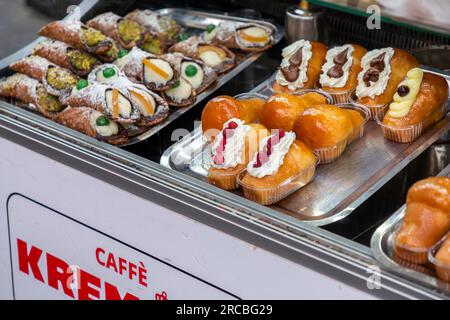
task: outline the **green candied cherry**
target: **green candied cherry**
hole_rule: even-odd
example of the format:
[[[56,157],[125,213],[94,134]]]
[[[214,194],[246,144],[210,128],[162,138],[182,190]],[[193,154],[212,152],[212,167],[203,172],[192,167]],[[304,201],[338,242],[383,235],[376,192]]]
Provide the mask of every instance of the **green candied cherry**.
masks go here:
[[[188,39],[188,35],[185,33],[180,33],[177,37],[177,41],[180,42],[185,40]]]
[[[78,81],[76,85],[76,89],[79,90],[80,90],[88,86],[89,84],[87,80],[85,79],[82,79],[78,80]]]
[[[105,78],[109,78],[114,76],[116,74],[116,70],[115,72],[114,68],[105,68],[102,73]]]
[[[192,65],[188,65],[185,70],[185,72],[186,76],[191,77],[195,76],[196,75],[198,71],[196,66]]]
[[[110,124],[110,120],[105,116],[99,116],[96,120],[96,125],[99,126],[108,126]]]
[[[129,51],[125,49],[121,49],[118,54],[118,58],[122,58],[127,55]]]
[[[217,27],[213,24],[209,24],[208,26],[207,24],[206,31],[208,33],[210,33]]]
[[[171,88],[172,89],[174,89],[180,86],[180,80],[177,80]]]

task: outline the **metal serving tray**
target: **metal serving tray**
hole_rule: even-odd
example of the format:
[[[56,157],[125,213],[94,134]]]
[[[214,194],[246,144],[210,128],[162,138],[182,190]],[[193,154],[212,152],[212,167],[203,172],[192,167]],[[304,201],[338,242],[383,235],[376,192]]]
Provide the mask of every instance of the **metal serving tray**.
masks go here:
[[[405,212],[406,206],[404,205],[398,210],[376,230],[371,239],[371,248],[375,258],[381,265],[394,272],[408,278],[418,282],[428,287],[445,291],[450,292],[450,284],[437,278],[433,271],[424,268],[425,273],[417,269],[415,271],[413,265],[409,266],[400,264],[398,260],[396,260],[393,251],[393,244],[395,233],[401,225]],[[439,176],[446,176],[450,177],[450,164],[443,171],[439,173]]]
[[[271,207],[279,213],[288,215],[296,219],[304,221],[314,225],[326,225],[344,218],[414,159],[424,151],[441,136],[450,129],[450,114],[426,131],[419,139],[409,144],[401,144],[388,141],[383,136],[381,130],[375,121],[369,121],[366,125],[364,136],[359,140],[349,145],[343,155],[332,164],[318,166],[314,180],[306,186]],[[160,163],[165,166],[185,173],[205,181],[206,170],[196,161],[206,145],[199,128],[198,128],[168,149],[162,156]],[[271,93],[267,87],[267,82],[270,78],[251,91],[269,96]],[[443,76],[450,82],[450,76],[441,74]],[[179,161],[185,164],[179,165]]]
[[[163,128],[201,102],[208,96],[232,79],[261,56],[265,52],[252,52],[248,53],[237,50],[237,64],[234,68],[218,77],[217,81],[196,97],[196,102],[190,106],[183,108],[172,108],[168,117],[162,122],[141,134],[131,138],[124,144],[120,145],[120,147],[126,146],[138,143],[147,139],[157,133]],[[273,27],[277,30],[274,36],[275,44],[279,42],[283,36],[283,27],[264,21],[257,21],[245,18],[211,13],[194,10],[177,8],[167,8],[163,9],[155,10],[161,14],[170,16],[178,22],[185,30],[188,34],[198,34],[207,28],[205,27],[210,24],[218,24],[225,21],[240,22],[253,22]],[[7,63],[0,63],[0,78],[11,73],[8,67],[9,63],[29,55],[36,44],[45,39],[41,37],[14,55],[14,60],[8,57],[2,61]]]

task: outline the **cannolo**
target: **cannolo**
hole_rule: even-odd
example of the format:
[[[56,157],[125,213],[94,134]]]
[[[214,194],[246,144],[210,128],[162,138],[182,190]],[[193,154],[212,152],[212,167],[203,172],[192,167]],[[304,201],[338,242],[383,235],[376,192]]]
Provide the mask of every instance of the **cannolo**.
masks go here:
[[[167,102],[158,95],[152,92],[142,85],[135,84],[125,78],[118,82],[106,84],[95,82],[89,82],[86,80],[80,80],[76,88],[68,98],[63,102],[73,107],[87,106],[103,113],[110,118],[124,125],[135,123],[136,125],[146,127],[152,126],[162,121],[168,116],[169,110]]]
[[[128,93],[123,90],[117,88],[113,88],[107,85],[94,83],[88,84],[86,80],[81,80],[77,83],[77,87],[73,89],[71,94],[61,100],[63,103],[72,107],[88,107],[102,113],[111,119],[123,124],[135,123],[140,117],[139,111],[132,103],[128,97]]]
[[[65,43],[53,40],[46,40],[36,46],[33,50],[33,54],[39,56],[48,60],[59,66],[69,70],[78,76],[83,77],[90,73],[94,67],[100,64],[100,61],[91,55],[83,51],[71,47]]]
[[[53,117],[65,107],[59,102],[58,98],[49,94],[40,82],[23,74],[17,73],[7,78],[0,80],[0,96],[13,99],[25,104],[27,108],[37,112],[48,118],[55,118]]]
[[[136,9],[124,17],[124,19],[128,19],[137,22],[140,26],[144,27],[146,32],[144,38],[140,44],[141,49],[154,54],[163,54],[167,48],[176,42],[177,36],[181,30],[181,28],[174,19],[167,16],[160,15],[150,10],[140,10]]]
[[[167,90],[176,83],[180,75],[179,70],[174,63],[179,62],[173,58],[169,60],[170,56],[167,55],[157,56],[150,54],[140,49],[135,47],[130,52],[121,54],[121,57],[116,60],[115,63],[131,80],[138,83],[142,83],[151,90],[158,91]]]
[[[32,55],[11,64],[10,69],[16,72],[22,73],[42,82],[49,93],[56,96],[62,96],[68,94],[76,84],[78,79],[73,73],[52,63],[47,59],[37,56]]]
[[[205,31],[202,33],[201,37],[205,42],[222,45],[228,48],[238,49],[245,51],[262,51],[271,47],[274,43],[275,26],[269,24],[265,25],[254,23],[246,23],[224,22],[217,26],[213,25],[208,25]]]
[[[235,66],[235,54],[224,46],[218,45],[206,44],[197,36],[193,36],[176,44],[169,48],[169,52],[179,52],[186,56],[194,59],[203,61],[207,65],[214,69],[218,73],[223,73]]]
[[[77,49],[86,51],[93,54],[103,61],[108,62],[114,61],[117,57],[118,49],[113,39],[108,37],[100,31],[93,28],[88,27],[79,21],[75,20],[67,20],[65,21],[55,21],[48,24],[39,30],[39,35],[47,37],[56,40],[64,42]]]
[[[111,120],[99,111],[86,107],[72,108],[68,107],[54,118],[58,123],[87,135],[112,144],[117,145],[125,143],[128,139],[127,134],[123,131],[119,134],[119,125],[115,122]]]
[[[130,19],[125,19],[116,14],[112,12],[106,12],[95,17],[87,22],[86,25],[93,28],[99,30],[116,41],[122,48],[130,49],[137,45],[141,43],[144,38],[145,34],[145,28],[135,21]]]

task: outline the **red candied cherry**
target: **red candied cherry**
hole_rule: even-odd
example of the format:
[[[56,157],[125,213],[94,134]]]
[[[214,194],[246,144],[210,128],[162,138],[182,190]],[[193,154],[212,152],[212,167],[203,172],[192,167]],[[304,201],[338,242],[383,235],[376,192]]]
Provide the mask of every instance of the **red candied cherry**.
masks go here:
[[[239,126],[238,125],[236,122],[232,121],[228,124],[228,128],[231,129],[235,129]]]
[[[219,153],[218,153],[214,156],[213,160],[216,165],[222,165],[224,162],[224,158],[223,154]]]
[[[272,152],[272,148],[270,146],[269,148],[269,144],[266,149],[266,152],[267,156],[270,156]]]
[[[280,129],[278,135],[279,139],[283,138],[285,135],[285,131]]]
[[[253,165],[254,168],[258,168],[262,166],[262,164],[259,158],[259,154],[258,152],[257,157],[255,163]]]

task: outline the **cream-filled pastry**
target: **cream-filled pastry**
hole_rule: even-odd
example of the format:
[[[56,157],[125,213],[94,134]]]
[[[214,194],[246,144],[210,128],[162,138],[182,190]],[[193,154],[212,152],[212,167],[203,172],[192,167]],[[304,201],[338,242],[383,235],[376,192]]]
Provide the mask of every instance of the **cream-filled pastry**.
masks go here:
[[[278,71],[275,76],[276,80],[273,86],[273,89],[278,92],[294,92],[303,89],[309,89],[314,87],[320,75],[322,65],[324,63],[327,50],[326,46],[318,42],[305,40],[301,39],[289,45],[282,50],[282,56],[283,58]]]
[[[192,85],[193,88],[197,90],[203,83],[205,75],[204,74],[203,68],[197,63],[192,61],[186,61],[181,63],[181,76]]]
[[[321,86],[339,88],[345,87],[349,77],[350,69],[353,63],[353,57],[354,47],[348,44],[342,46],[331,48],[333,49],[328,50],[326,57],[326,61],[322,68],[322,73],[320,77],[320,82]]]
[[[143,60],[144,70],[144,83],[154,83],[158,87],[166,85],[173,78],[174,74],[173,70],[169,62],[159,58],[147,58]]]
[[[168,103],[173,106],[181,107],[192,104],[196,98],[194,89],[191,84],[182,77],[180,77],[177,81],[173,87],[168,90],[164,91],[164,95]]]

